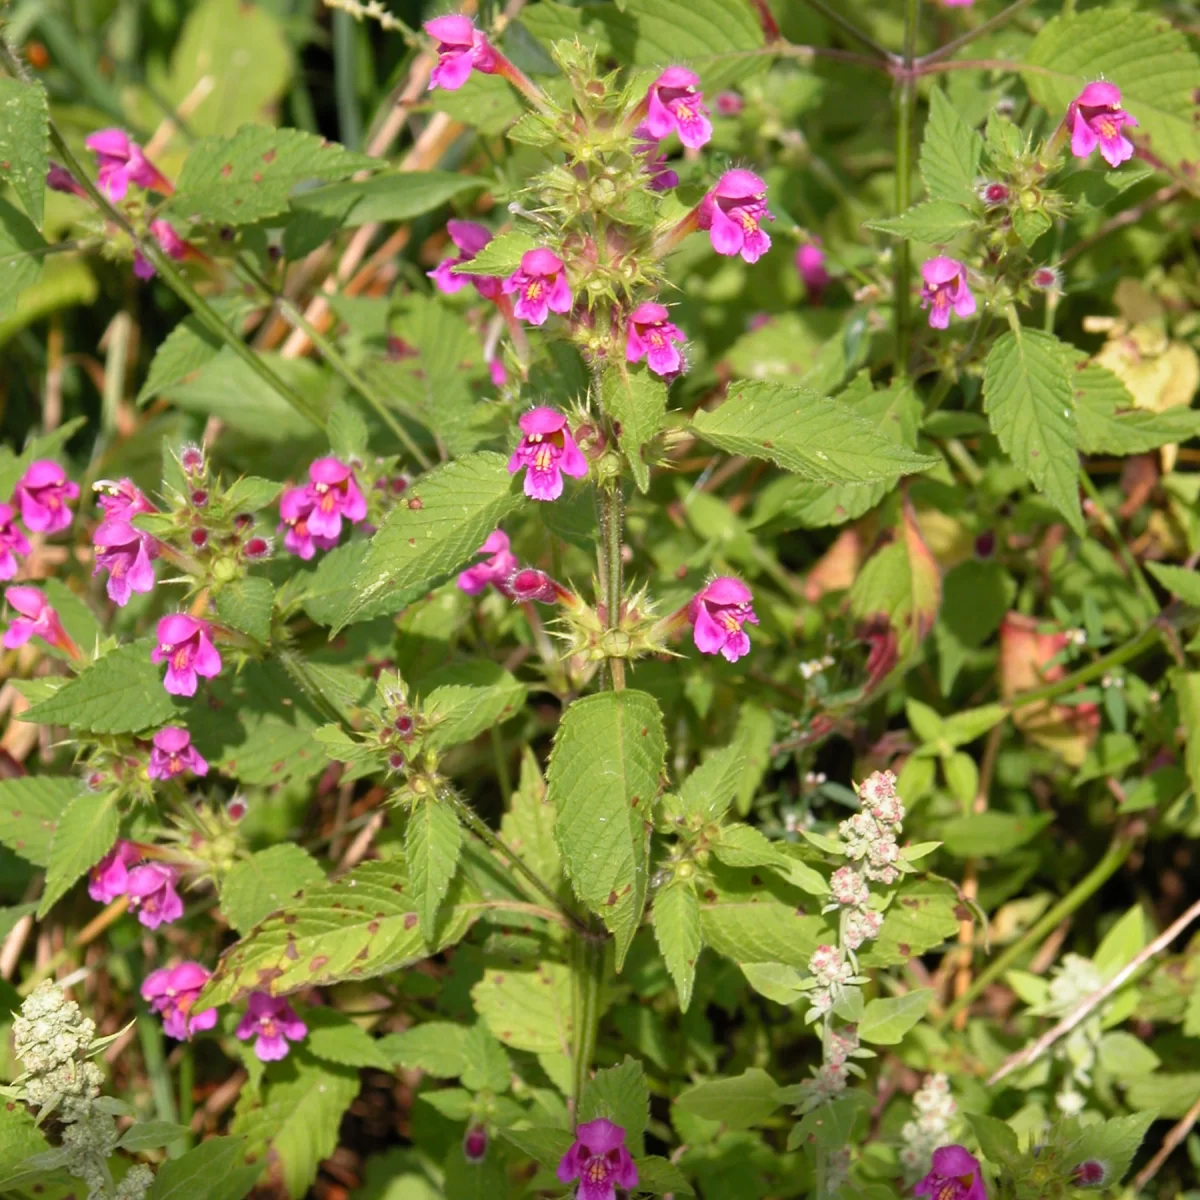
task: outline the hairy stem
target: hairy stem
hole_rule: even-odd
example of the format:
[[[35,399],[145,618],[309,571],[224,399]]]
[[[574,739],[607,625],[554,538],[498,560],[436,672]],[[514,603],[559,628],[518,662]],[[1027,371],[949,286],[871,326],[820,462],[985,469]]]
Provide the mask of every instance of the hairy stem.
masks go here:
[[[623,538],[623,503],[620,479],[601,487],[598,493],[598,515],[600,531],[600,543],[598,547],[598,571],[606,612],[607,629],[616,629],[620,624],[622,597],[622,568],[621,550]],[[607,660],[612,688],[619,691],[625,687],[625,664],[623,658],[611,657]]]
[[[906,9],[903,63],[905,73],[898,86],[896,105],[897,124],[895,150],[896,165],[895,206],[897,214],[904,212],[911,204],[913,124],[916,100],[916,79],[911,73],[916,48],[920,13],[920,0],[907,0]],[[906,377],[908,373],[911,326],[911,255],[909,243],[906,237],[897,244],[893,283],[895,318],[895,369],[898,376]]]
[[[597,1040],[600,1011],[600,1000],[605,974],[607,940],[594,936],[573,938],[572,954],[573,1002],[575,1021],[574,1044],[572,1048],[573,1068],[573,1113],[575,1124],[579,1123],[581,1097],[589,1077]]]

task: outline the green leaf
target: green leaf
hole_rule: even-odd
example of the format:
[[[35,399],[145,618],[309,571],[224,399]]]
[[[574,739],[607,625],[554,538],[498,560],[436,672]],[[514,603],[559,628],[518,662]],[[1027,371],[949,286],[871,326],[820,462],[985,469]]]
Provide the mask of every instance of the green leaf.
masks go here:
[[[676,987],[681,1011],[687,1012],[692,997],[697,960],[702,946],[699,902],[692,884],[686,881],[675,880],[655,893],[651,913],[656,941]]]
[[[720,861],[731,867],[744,867],[786,865],[782,851],[757,829],[747,825],[735,823],[721,828],[719,839],[712,843],[713,852]]]
[[[268,915],[279,910],[298,892],[311,886],[325,883],[326,877],[318,863],[301,847],[292,843],[283,843],[255,853],[248,859],[236,863],[225,876],[220,886],[220,907],[231,926],[240,934],[245,934]]]
[[[1079,1139],[1072,1145],[1072,1156],[1077,1163],[1093,1159],[1103,1162],[1109,1170],[1104,1184],[1115,1191],[1128,1172],[1135,1156],[1158,1113],[1151,1112],[1138,1112],[1088,1125],[1081,1130]]]
[[[867,221],[865,226],[900,238],[940,245],[953,241],[956,237],[978,225],[979,221],[975,214],[958,204],[947,200],[932,200],[911,207],[897,217]]]
[[[126,1130],[118,1144],[119,1148],[132,1152],[169,1146],[173,1142],[189,1134],[188,1127],[168,1121],[158,1120],[137,1122]]]
[[[37,281],[42,271],[46,244],[32,221],[8,201],[0,200],[0,317],[6,316],[14,309],[21,294]]]
[[[262,1163],[245,1163],[249,1147],[246,1137],[211,1137],[178,1158],[165,1160],[158,1169],[149,1200],[240,1200],[249,1193],[262,1169]]]
[[[471,995],[476,1011],[501,1042],[514,1048],[540,1054],[560,1054],[570,1057],[574,1024],[572,1016],[572,993],[569,968],[561,964],[544,962],[535,970],[485,970],[483,979],[472,988]]]
[[[970,709],[957,713],[953,713],[944,719],[942,735],[956,747],[971,743],[1008,717],[1008,709],[1002,705],[992,704]]]
[[[75,642],[88,654],[104,637],[100,623],[86,601],[70,589],[65,582],[59,579],[50,578],[44,581],[43,590],[46,598],[55,609],[65,629]]]
[[[294,129],[280,129],[246,124],[231,137],[203,138],[191,148],[168,206],[174,213],[208,223],[246,225],[287,212],[290,193],[300,183],[312,180],[337,180],[363,170],[379,170],[382,161],[354,153],[314,135]]]
[[[556,814],[535,755],[526,745],[522,751],[522,761],[518,788],[512,797],[510,806],[501,819],[501,835],[506,844],[529,864],[550,887],[557,889],[562,873],[562,866],[554,831]]]
[[[442,171],[382,173],[369,179],[334,184],[313,189],[296,196],[291,203],[292,209],[336,218],[346,227],[378,222],[405,222],[438,208],[455,197],[485,188],[487,180],[469,175]]]
[[[214,596],[217,618],[221,624],[263,643],[270,641],[272,612],[274,608],[275,590],[269,579],[261,576],[248,576],[225,585]]]
[[[496,663],[477,662],[465,667],[454,668],[453,675],[465,681],[436,686],[425,695],[421,709],[433,726],[425,742],[430,746],[440,749],[470,741],[485,731],[499,725],[519,711],[525,701],[526,687]]]
[[[678,792],[681,809],[685,816],[697,817],[706,822],[721,819],[737,795],[747,764],[747,758],[741,738],[707,757],[681,784]]]
[[[1200,606],[1200,571],[1148,561],[1144,565],[1164,588],[1189,605]]]
[[[150,661],[154,643],[147,638],[116,648],[88,666],[50,698],[22,713],[23,720],[44,724],[61,725],[94,733],[117,733],[138,732],[170,721],[179,714],[179,705],[163,687],[164,668]]]
[[[530,235],[519,231],[513,231],[493,239],[468,263],[454,269],[454,274],[471,274],[487,276],[507,276],[518,270],[523,254],[538,247],[538,241]]]
[[[46,1153],[50,1148],[48,1142],[40,1131],[32,1114],[20,1103],[7,1100],[0,1104],[0,1189],[5,1196],[10,1194],[22,1199],[31,1193],[13,1190],[23,1186],[43,1182],[44,1176],[42,1172],[23,1166],[29,1159]]]
[[[899,1043],[907,1032],[917,1024],[925,1014],[934,995],[932,989],[918,989],[896,997],[875,999],[867,1003],[863,1017],[858,1026],[859,1037],[864,1041],[882,1045],[894,1045]]]
[[[644,1069],[640,1063],[627,1055],[620,1065],[596,1071],[585,1086],[580,1105],[579,1123],[605,1118],[622,1127],[626,1134],[626,1145],[632,1155],[639,1156],[644,1152],[643,1136],[649,1119],[649,1091]]]
[[[950,819],[938,826],[938,832],[947,851],[956,857],[994,857],[1003,855],[1035,838],[1054,819],[1051,813],[1022,816],[996,811],[988,811]]]
[[[1168,674],[1172,689],[1176,695],[1181,719],[1185,729],[1189,731],[1184,748],[1185,764],[1189,780],[1193,788],[1200,794],[1200,737],[1194,731],[1200,729],[1200,672],[1187,672],[1180,670],[1172,670]]]
[[[226,509],[230,511],[258,512],[275,502],[282,490],[282,485],[274,481],[256,476],[241,476],[229,487],[224,499]]]
[[[331,408],[326,428],[332,454],[345,461],[361,458],[367,453],[369,433],[366,421],[357,408],[344,398],[340,398]]]
[[[655,1195],[695,1196],[695,1192],[680,1169],[668,1159],[655,1156],[637,1158],[636,1164],[639,1176],[638,1193],[646,1192]]]
[[[186,380],[216,358],[224,346],[223,342],[193,315],[176,325],[158,347],[150,364],[146,379],[138,393],[136,403],[140,407],[157,395]],[[235,328],[239,328],[243,319],[254,305],[244,296],[238,294],[232,297],[217,296],[209,298],[209,303],[222,318]]]
[[[354,582],[350,599],[337,619],[339,628],[359,618],[359,613],[376,612],[386,597],[387,611],[397,611],[466,566],[488,535],[523,502],[502,455],[479,451],[440,466],[410,487],[405,503],[393,510],[373,537]]]
[[[38,229],[42,228],[48,164],[48,132],[49,112],[45,90],[39,82],[23,82],[7,76],[0,79],[0,110],[5,115],[0,122],[0,161],[4,168],[4,176],[15,192],[31,221]]]
[[[600,917],[616,939],[616,963],[619,970],[641,919],[646,897],[648,824],[666,756],[661,713],[653,697],[638,690],[599,693],[576,701],[567,709],[556,734],[548,771],[549,794],[557,810],[557,832],[565,866],[579,897]]]
[[[242,1093],[230,1130],[246,1138],[248,1154],[260,1159],[260,1169],[267,1164],[267,1152],[278,1162],[287,1195],[298,1198],[306,1194],[316,1176],[320,1162],[337,1147],[340,1120],[360,1089],[357,1070],[314,1061],[295,1049],[286,1060],[273,1066],[272,1073],[260,1094],[248,1089]]]
[[[381,1051],[389,1058],[393,1066],[419,1069],[441,1078],[459,1077],[467,1068],[467,1043],[468,1029],[464,1026],[448,1022],[433,1021],[418,1025],[401,1033],[391,1034],[380,1040]]]
[[[1000,444],[1013,461],[1079,533],[1085,530],[1079,499],[1077,437],[1073,392],[1061,343],[1052,335],[1022,327],[1019,332],[1009,330],[997,340],[987,358],[984,376],[984,406]]]
[[[120,815],[117,805],[117,793],[102,794],[86,791],[78,794],[65,809],[57,823],[50,847],[45,888],[39,904],[37,915],[41,919],[76,881],[102,858],[116,841],[120,824]]]
[[[749,1068],[740,1076],[706,1081],[684,1091],[675,1099],[675,1104],[680,1110],[708,1120],[721,1122],[728,1129],[747,1129],[764,1122],[774,1114],[783,1102],[780,1096],[781,1089],[770,1075],[758,1068]]]
[[[969,914],[959,903],[958,895],[948,883],[927,879],[901,885],[886,912],[879,936],[859,952],[859,962],[866,967],[901,965],[941,944],[958,933],[961,920]]]
[[[58,822],[82,789],[78,779],[43,776],[28,776],[0,781],[0,842],[35,866],[45,867],[49,863],[51,846]]]
[[[512,1080],[512,1067],[508,1054],[482,1020],[469,1028],[464,1044],[464,1066],[461,1073],[464,1086],[473,1091],[486,1089],[498,1094],[507,1091]]]
[[[565,1130],[546,1126],[537,1126],[518,1129],[501,1127],[500,1133],[506,1140],[519,1149],[522,1153],[549,1168],[556,1168],[573,1143],[575,1137]]]
[[[222,954],[204,996],[205,1007],[229,1003],[259,989],[278,996],[303,987],[372,978],[412,964],[459,940],[482,911],[478,892],[459,876],[451,887],[433,946],[427,944],[418,926],[417,902],[401,861],[368,862],[336,882],[310,887],[283,912],[267,917],[250,934]]]
[[[392,1070],[392,1058],[383,1048],[380,1040],[375,1039],[349,1017],[330,1007],[304,1009],[300,1014],[309,1031],[304,1041],[304,1049],[316,1058],[343,1066],[359,1068],[369,1067],[385,1071]]]
[[[433,798],[427,798],[418,803],[409,817],[405,835],[405,855],[408,863],[411,888],[416,901],[421,931],[431,943],[435,937],[438,912],[454,877],[462,847],[462,831],[457,817],[449,805]]]
[[[934,88],[930,98],[930,112],[921,147],[919,163],[921,174],[931,199],[948,201],[964,205],[973,203],[983,146],[983,138],[966,124],[942,89]]]
[[[860,483],[897,477],[932,467],[938,460],[916,453],[886,437],[850,407],[838,401],[783,384],[739,381],[730,387],[727,401],[714,411],[698,413],[691,426],[697,436],[730,453],[769,459],[782,467],[810,479],[828,483]]]
[[[36,912],[37,906],[36,901],[28,903],[0,908],[0,939],[5,938],[18,923],[27,916],[31,916]]]
[[[1186,441],[1200,434],[1200,410],[1183,407],[1160,412],[1136,408],[1134,399],[1121,379],[1105,367],[1089,362],[1081,354],[1076,360],[1070,376],[1074,392],[1080,450],[1088,454],[1111,454],[1126,455],[1147,452],[1169,444]]]
[[[667,386],[647,369],[636,369],[622,362],[606,368],[601,381],[601,402],[605,411],[616,424],[619,444],[627,459],[639,490],[644,493],[648,490],[650,481],[649,468],[641,454],[642,448],[658,434],[667,405]]]
[[[996,1166],[1001,1166],[1014,1162],[1019,1156],[1019,1145],[1016,1133],[1007,1123],[996,1118],[980,1114],[967,1112],[963,1114],[979,1143],[981,1152],[988,1162]]]

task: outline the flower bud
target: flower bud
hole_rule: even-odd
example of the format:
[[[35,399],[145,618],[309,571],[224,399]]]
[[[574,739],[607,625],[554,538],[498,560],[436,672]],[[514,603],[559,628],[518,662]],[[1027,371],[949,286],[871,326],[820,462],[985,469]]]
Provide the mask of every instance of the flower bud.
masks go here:
[[[485,1126],[477,1126],[469,1127],[464,1137],[463,1144],[463,1155],[469,1163],[480,1163],[486,1158],[489,1142],[488,1134]]]

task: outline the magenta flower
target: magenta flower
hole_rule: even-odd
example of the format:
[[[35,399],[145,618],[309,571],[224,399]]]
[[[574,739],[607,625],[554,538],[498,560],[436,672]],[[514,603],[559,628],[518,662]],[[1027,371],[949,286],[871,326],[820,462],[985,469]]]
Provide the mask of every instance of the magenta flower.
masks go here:
[[[739,115],[744,110],[744,99],[739,93],[731,91],[723,91],[715,97],[715,106],[719,115],[730,117]]]
[[[651,371],[662,376],[674,376],[683,369],[683,358],[673,342],[685,343],[686,338],[680,329],[670,321],[668,309],[659,303],[647,302],[638,306],[628,317],[626,360],[635,363],[645,358]]]
[[[485,74],[495,73],[498,58],[484,34],[476,28],[470,18],[456,14],[434,18],[424,23],[424,30],[437,41],[438,61],[431,72],[429,90],[440,87],[451,92],[463,87],[473,68]]]
[[[49,189],[61,193],[74,195],[81,198],[88,199],[88,193],[69,171],[59,163],[50,162],[46,178],[46,184]]]
[[[976,314],[976,301],[967,283],[965,266],[961,261],[939,256],[926,261],[921,268],[924,284],[921,295],[923,308],[930,307],[929,324],[932,328],[943,329],[948,328],[951,309],[962,319]]]
[[[973,5],[974,0],[941,0],[942,5],[945,7],[969,7]]]
[[[123,478],[119,481],[101,480],[92,486],[98,491],[97,502],[104,512],[106,519],[114,519],[129,522],[136,514],[156,511],[153,506],[137,486],[128,478]]]
[[[180,1041],[189,1040],[193,1033],[213,1028],[217,1021],[217,1010],[213,1008],[194,1013],[191,1011],[210,976],[210,972],[198,963],[186,961],[174,967],[155,970],[142,983],[141,994],[154,1010],[162,1015],[164,1030],[168,1036]]]
[[[285,490],[280,500],[280,511],[281,521],[277,528],[279,532],[284,533],[284,544],[287,549],[307,561],[313,557],[316,549],[328,550],[337,546],[337,537],[314,536],[309,526],[309,520],[316,502],[307,488],[298,487]]]
[[[138,847],[132,843],[122,840],[89,871],[88,893],[93,900],[107,904],[118,897],[126,894],[129,868],[140,859],[141,853]]]
[[[716,253],[727,256],[740,255],[748,263],[754,263],[770,248],[771,240],[761,228],[762,219],[774,220],[766,205],[766,183],[760,177],[745,169],[735,169],[725,173],[701,203],[698,214],[698,228],[709,231],[712,245]]]
[[[951,1145],[938,1148],[932,1155],[932,1170],[914,1186],[914,1194],[918,1196],[930,1196],[932,1200],[987,1200],[986,1189],[982,1179],[980,1161],[960,1145]]]
[[[475,222],[456,220],[447,221],[447,229],[452,241],[461,253],[457,256],[443,260],[437,267],[427,273],[439,290],[446,294],[455,294],[468,284],[473,284],[484,298],[495,300],[500,294],[501,280],[496,277],[454,273],[453,268],[470,261],[492,240],[492,234],[486,227]]]
[[[557,1166],[557,1178],[564,1183],[580,1180],[576,1200],[615,1200],[617,1186],[628,1190],[636,1187],[639,1181],[638,1170],[625,1145],[625,1129],[602,1117],[577,1126],[575,1141]]]
[[[20,509],[22,520],[31,531],[54,534],[70,526],[73,517],[68,503],[79,497],[79,486],[68,479],[64,470],[56,461],[43,459],[33,461],[15,486],[13,498]]]
[[[183,612],[162,617],[157,626],[158,643],[151,656],[153,663],[168,663],[164,683],[165,690],[173,695],[193,696],[197,688],[197,676],[212,678],[220,673],[222,660],[211,639],[210,628],[207,622]]]
[[[513,475],[524,467],[528,468],[524,482],[524,492],[530,498],[543,501],[555,501],[563,492],[562,473],[579,478],[586,476],[589,467],[569,429],[566,416],[548,407],[537,407],[521,415],[518,423],[523,435],[508,463],[508,472]]]
[[[799,247],[795,257],[795,265],[804,283],[809,296],[814,302],[819,300],[823,292],[832,280],[825,267],[826,255],[817,240]]]
[[[564,262],[552,251],[542,247],[524,253],[519,269],[503,281],[502,290],[505,295],[519,293],[514,309],[515,315],[538,327],[544,323],[550,311],[561,314],[568,312],[572,305],[572,296],[564,271]]]
[[[504,387],[508,381],[508,373],[503,361],[498,356],[488,361],[489,376],[493,385],[498,388]]]
[[[95,565],[93,575],[108,570],[107,593],[113,602],[122,607],[128,603],[132,592],[149,593],[156,583],[152,560],[157,554],[154,538],[121,519],[110,519],[102,522],[93,535]]]
[[[1103,81],[1096,81],[1087,85],[1069,108],[1068,115],[1072,130],[1071,151],[1076,157],[1087,158],[1098,145],[1103,158],[1114,168],[1133,156],[1134,146],[1121,132],[1123,125],[1138,126],[1138,121],[1122,109],[1120,89],[1114,84]]]
[[[333,457],[322,457],[310,464],[308,493],[315,503],[307,519],[307,526],[314,538],[332,539],[335,543],[341,532],[343,516],[354,525],[367,517],[367,504],[351,468]]]
[[[666,69],[648,89],[646,128],[654,138],[663,139],[676,130],[683,145],[691,149],[699,149],[711,139],[712,127],[699,85],[699,76],[680,66],[671,66]]]
[[[151,779],[169,780],[189,771],[198,776],[206,775],[209,768],[207,762],[191,743],[190,733],[186,728],[168,725],[154,735],[148,770]]]
[[[643,157],[646,172],[649,176],[649,183],[652,190],[658,192],[668,191],[678,186],[679,182],[678,174],[667,166],[667,155],[660,151],[658,142],[651,137],[644,123],[634,131],[634,136],[639,139],[634,146],[634,152]]]
[[[458,587],[469,595],[478,595],[490,584],[501,584],[519,569],[519,560],[511,553],[509,537],[502,531],[498,529],[490,533],[476,555],[489,554],[487,559],[463,571],[458,578]]]
[[[516,572],[507,582],[500,585],[500,590],[518,602],[537,601],[541,603],[554,603],[558,598],[559,590],[552,579],[543,572],[535,568],[528,567]]]
[[[719,577],[712,580],[694,597],[689,606],[688,615],[693,625],[693,638],[697,649],[706,654],[720,654],[732,664],[750,651],[750,639],[743,629],[745,623],[758,624],[759,620],[753,609],[752,594],[748,586],[740,580],[732,577]]]
[[[11,586],[5,592],[5,600],[20,616],[12,619],[3,637],[3,646],[7,649],[17,648],[34,637],[40,637],[49,645],[77,654],[77,649],[63,628],[56,611],[37,588],[25,586]]]
[[[469,1163],[479,1163],[486,1159],[489,1143],[489,1135],[486,1127],[482,1125],[475,1125],[468,1128],[463,1140],[463,1156]]]
[[[15,576],[19,568],[18,555],[29,555],[31,548],[24,534],[15,523],[15,513],[11,505],[0,503],[0,580],[7,581]]]
[[[150,231],[164,254],[177,262],[196,254],[192,246],[177,234],[173,227],[167,221],[159,219],[151,222]],[[134,256],[134,273],[139,279],[148,280],[155,276],[156,271],[152,263],[137,249]]]
[[[285,999],[257,991],[250,994],[247,1011],[236,1028],[236,1036],[241,1040],[256,1038],[254,1049],[257,1057],[264,1062],[282,1060],[289,1052],[288,1041],[302,1041],[309,1031]]]
[[[160,925],[178,920],[183,914],[182,901],[175,889],[177,874],[173,867],[157,862],[151,862],[134,867],[128,874],[126,889],[130,910],[138,912],[138,921],[149,929],[157,929]]]
[[[113,202],[124,199],[130,183],[169,195],[173,189],[157,168],[146,158],[140,145],[132,141],[123,130],[113,128],[96,132],[85,139],[85,145],[97,154],[99,188]]]

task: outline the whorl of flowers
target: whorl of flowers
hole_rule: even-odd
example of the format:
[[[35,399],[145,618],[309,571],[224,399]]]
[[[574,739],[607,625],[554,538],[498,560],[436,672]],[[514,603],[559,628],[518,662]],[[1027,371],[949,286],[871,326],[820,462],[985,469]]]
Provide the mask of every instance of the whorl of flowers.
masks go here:
[[[957,1123],[958,1110],[946,1074],[936,1073],[927,1077],[912,1099],[915,1118],[905,1123],[901,1131],[902,1148],[898,1154],[907,1176],[914,1180],[930,1171],[933,1152],[938,1148],[949,1143]]]

